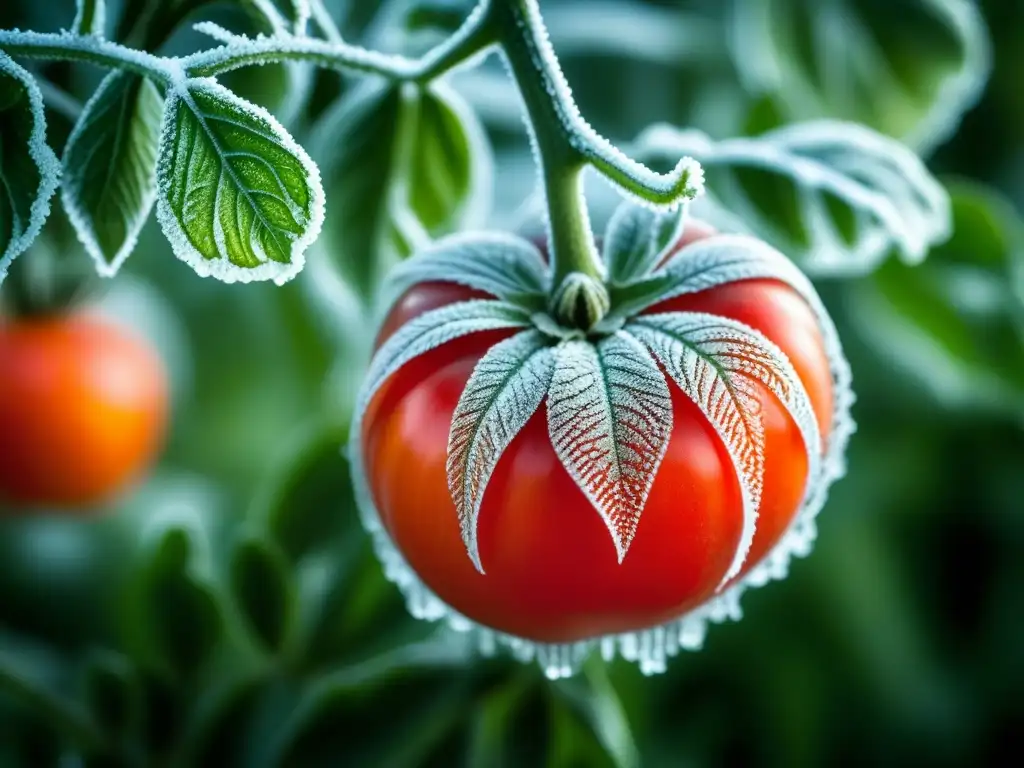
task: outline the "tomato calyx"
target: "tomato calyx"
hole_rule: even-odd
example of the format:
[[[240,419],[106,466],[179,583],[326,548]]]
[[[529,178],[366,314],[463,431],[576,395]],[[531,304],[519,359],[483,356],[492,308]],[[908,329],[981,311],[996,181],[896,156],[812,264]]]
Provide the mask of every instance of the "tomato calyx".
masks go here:
[[[764,429],[756,402],[758,386],[773,392],[798,428],[807,453],[808,495],[821,485],[824,445],[807,391],[786,355],[761,333],[731,318],[695,312],[652,312],[660,302],[739,280],[767,277],[787,284],[825,315],[809,282],[790,261],[762,241],[740,236],[716,236],[678,249],[684,213],[663,214],[626,202],[614,215],[603,241],[605,284],[575,273],[553,290],[550,267],[535,246],[516,237],[494,235],[462,236],[445,241],[403,263],[393,276],[397,290],[428,281],[456,283],[495,297],[448,304],[415,317],[386,340],[375,356],[356,412],[363,413],[382,384],[408,362],[461,336],[502,329],[515,333],[487,350],[466,384],[452,418],[448,445],[447,480],[468,556],[481,574],[486,572],[477,541],[478,520],[486,488],[502,454],[541,406],[546,404],[549,437],[560,462],[605,523],[621,563],[627,555],[674,425],[670,381],[698,406],[725,444],[741,487],[744,522],[740,545],[720,589],[741,571],[754,537],[764,472]]]
[[[559,320],[560,324],[586,332],[592,330],[610,311],[610,296],[604,284],[597,279],[579,272],[571,272],[562,282],[553,296],[551,315]]]

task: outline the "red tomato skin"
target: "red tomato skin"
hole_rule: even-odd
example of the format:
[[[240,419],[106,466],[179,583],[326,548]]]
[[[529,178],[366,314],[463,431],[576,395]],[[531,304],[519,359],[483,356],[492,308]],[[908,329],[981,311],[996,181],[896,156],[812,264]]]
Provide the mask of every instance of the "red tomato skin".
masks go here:
[[[90,508],[105,504],[133,483],[153,461],[163,441],[167,420],[167,378],[162,362],[143,341],[107,321],[87,315],[29,318],[0,322],[0,499],[14,507]]]
[[[672,620],[707,601],[719,589],[739,543],[743,523],[739,484],[725,447],[699,409],[670,381],[675,423],[667,451],[649,496],[634,540],[621,564],[602,519],[559,463],[547,434],[546,411],[543,405],[504,453],[488,485],[479,519],[478,540],[485,574],[478,573],[466,553],[446,479],[447,442],[452,413],[475,364],[493,344],[514,332],[496,330],[457,340],[414,360],[390,379],[370,404],[363,422],[364,465],[383,524],[413,570],[449,606],[482,625],[538,642],[557,643],[646,628]],[[829,431],[832,408],[832,384],[823,342],[811,309],[787,286],[772,280],[742,281],[665,302],[649,311],[689,310],[726,314],[763,332],[788,355],[808,389],[824,435]],[[762,388],[761,397],[766,427],[765,484],[755,539],[739,580],[775,546],[799,509],[806,479],[806,456],[799,432],[773,394]],[[381,343],[411,318],[434,307],[485,295],[452,284],[430,283],[413,287],[393,309],[380,336]]]

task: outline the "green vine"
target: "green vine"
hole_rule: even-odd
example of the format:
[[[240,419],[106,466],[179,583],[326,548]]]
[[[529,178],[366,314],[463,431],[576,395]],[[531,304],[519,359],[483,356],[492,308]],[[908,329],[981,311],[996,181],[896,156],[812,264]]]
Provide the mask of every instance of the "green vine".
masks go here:
[[[241,37],[207,22],[197,27],[223,44],[182,57],[166,57],[101,38],[103,3],[82,1],[73,32],[51,33],[0,31],[0,49],[12,56],[82,62],[134,73],[160,84],[170,94],[185,94],[182,102],[194,109],[195,102],[188,93],[198,79],[213,78],[240,68],[278,63],[309,63],[322,68],[364,73],[422,87],[496,47],[503,53],[520,92],[535,145],[547,199],[555,288],[573,273],[601,279],[602,271],[581,187],[583,170],[589,165],[629,193],[653,205],[672,206],[693,198],[701,187],[700,167],[684,159],[671,174],[658,174],[629,158],[596,133],[579,114],[548,38],[536,0],[482,0],[460,28],[445,42],[419,59],[388,55],[344,42],[318,3],[300,5],[304,10],[291,33],[273,8],[274,36]],[[230,277],[201,262],[214,257],[193,242],[175,250],[202,273],[220,274],[225,279],[253,279],[255,275]],[[306,36],[304,29],[310,17],[328,40]],[[307,244],[300,238],[293,251],[296,272],[301,266],[301,250]],[[317,230],[315,209],[309,219],[297,219],[295,225]],[[292,276],[271,270],[258,274],[281,280]],[[255,215],[264,226],[270,217]],[[213,147],[219,151],[217,137],[210,137]],[[310,187],[314,199],[321,193]]]

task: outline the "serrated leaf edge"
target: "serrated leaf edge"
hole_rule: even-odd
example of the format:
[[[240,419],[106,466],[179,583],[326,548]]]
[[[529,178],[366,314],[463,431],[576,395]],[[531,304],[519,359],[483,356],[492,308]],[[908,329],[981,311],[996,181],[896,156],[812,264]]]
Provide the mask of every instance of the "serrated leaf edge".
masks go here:
[[[452,418],[447,453],[447,473],[449,488],[458,516],[463,539],[470,557],[479,572],[485,573],[478,546],[477,524],[486,488],[501,456],[544,401],[554,372],[555,358],[549,340],[537,330],[523,332],[492,347],[477,364],[459,400]]]
[[[535,246],[525,239],[509,234],[493,232],[464,232],[442,238],[425,250],[400,263],[392,270],[388,280],[387,299],[384,306],[389,308],[402,293],[416,284],[433,281],[449,282],[488,293],[502,300],[536,309],[527,297],[545,297],[550,288],[550,269]],[[509,290],[508,286],[481,271],[480,266],[489,267],[493,266],[508,282],[521,288],[518,292]],[[510,267],[521,267],[526,274]]]
[[[34,120],[28,148],[30,157],[38,168],[40,179],[35,198],[30,208],[29,223],[22,235],[11,238],[5,253],[0,254],[0,283],[4,279],[13,260],[27,250],[39,234],[50,213],[51,200],[59,184],[61,171],[59,160],[46,142],[46,121],[42,95],[32,75],[0,50],[0,72],[19,80],[25,88]]]
[[[496,300],[473,300],[448,305],[423,313],[406,324],[383,344],[374,356],[364,380],[364,385],[357,402],[357,413],[362,414],[385,381],[412,360],[444,344],[467,335],[484,331],[528,327],[530,318],[525,311],[509,303]]]
[[[149,171],[149,189],[143,193],[137,224],[132,227],[118,252],[108,261],[96,237],[90,218],[69,184],[70,174],[64,174],[64,180],[61,186],[61,201],[79,241],[93,260],[97,273],[103,277],[114,277],[137,246],[138,239],[158,197],[157,180],[157,159]],[[116,70],[104,78],[83,108],[82,114],[68,138],[64,153],[64,163],[85,130],[85,120],[103,96],[104,90],[112,85],[118,78],[135,76]],[[139,76],[142,81],[140,88],[155,87],[148,79]],[[158,132],[155,158],[159,157],[161,127]],[[132,114],[134,120],[140,93],[135,102]],[[163,98],[156,92],[163,110],[164,106]]]
[[[581,340],[563,342],[556,349],[556,366],[548,394],[548,430],[551,444],[561,464],[604,521],[612,538],[620,564],[625,559],[671,435],[674,414],[666,379],[645,347],[629,334],[620,331],[594,344]],[[612,357],[622,358],[615,366],[609,362]]]
[[[212,78],[183,78],[173,82],[167,91],[157,167],[158,184],[157,217],[177,257],[202,277],[213,277],[225,283],[271,280],[281,286],[301,271],[305,263],[305,251],[319,236],[325,217],[325,194],[318,168],[307,153],[273,115],[262,107],[243,100]],[[189,96],[189,88],[200,88],[241,108],[245,112],[266,122],[284,149],[293,155],[305,171],[310,194],[310,219],[303,235],[292,242],[291,263],[283,264],[269,259],[256,268],[243,268],[232,263],[225,255],[215,259],[207,259],[192,245],[166,199],[169,157],[166,144],[175,133],[177,109],[181,108],[181,102],[195,113],[196,109]]]
[[[801,433],[807,455],[806,489],[818,483],[822,447],[817,420],[804,385],[785,354],[764,335],[744,324],[719,315],[673,312],[640,317],[625,328],[648,348],[680,390],[698,407],[716,431],[730,456],[740,486],[743,511],[743,525],[737,550],[727,572],[718,586],[719,590],[738,574],[745,563],[756,532],[764,475],[764,425],[757,393],[750,385],[757,382],[775,395]],[[729,350],[729,345],[735,343],[753,348],[753,354]],[[736,432],[738,422],[746,433],[746,441]],[[731,367],[721,358],[739,358]],[[729,394],[728,399],[719,397],[719,386]],[[724,347],[715,355],[715,347]]]

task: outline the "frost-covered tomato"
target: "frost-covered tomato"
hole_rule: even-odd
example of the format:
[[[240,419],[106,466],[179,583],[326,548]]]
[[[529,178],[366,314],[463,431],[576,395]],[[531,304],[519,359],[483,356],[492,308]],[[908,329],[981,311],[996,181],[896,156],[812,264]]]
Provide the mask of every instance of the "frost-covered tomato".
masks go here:
[[[717,236],[707,227],[694,227],[680,240],[631,269],[606,245],[611,309],[605,321],[584,334],[539,317],[523,294],[545,291],[543,259],[521,242],[508,285],[444,248],[413,260],[399,278],[410,286],[392,308],[382,328],[361,423],[362,468],[373,507],[385,532],[415,576],[451,609],[485,627],[541,643],[566,643],[649,628],[681,618],[749,574],[778,544],[798,513],[807,512],[806,493],[821,480],[821,466],[832,428],[835,393],[828,349],[809,285],[782,256],[750,238]],[[475,247],[475,258],[511,259],[512,241]],[[498,302],[525,305],[523,322],[503,321]],[[640,301],[623,288],[664,275]]]
[[[83,315],[25,318],[0,322],[0,500],[16,507],[47,505],[62,507],[90,506],[110,499],[148,468],[162,442],[166,421],[168,396],[165,370],[160,360],[143,341],[104,320]]]

